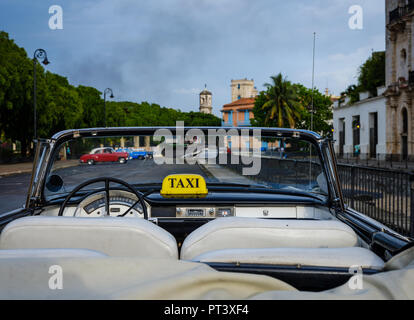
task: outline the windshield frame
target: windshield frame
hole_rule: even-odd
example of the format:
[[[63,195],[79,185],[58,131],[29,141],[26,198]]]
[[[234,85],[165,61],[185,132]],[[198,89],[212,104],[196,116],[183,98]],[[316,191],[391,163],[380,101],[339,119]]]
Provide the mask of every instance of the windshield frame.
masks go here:
[[[61,145],[70,140],[78,138],[83,138],[110,137],[132,135],[154,135],[155,131],[159,129],[165,129],[170,130],[173,134],[177,134],[177,129],[181,129],[185,131],[192,129],[199,129],[208,135],[208,130],[236,130],[239,132],[242,130],[249,130],[250,133],[254,130],[261,130],[262,136],[280,138],[297,138],[313,144],[318,153],[321,169],[327,182],[328,189],[327,204],[330,205],[338,198],[337,193],[337,187],[332,185],[337,182],[334,173],[329,170],[335,166],[326,164],[329,159],[325,154],[323,146],[327,141],[316,133],[305,130],[301,130],[281,128],[260,128],[252,127],[248,128],[220,127],[183,127],[179,128],[175,127],[118,127],[116,128],[95,128],[66,130],[55,134],[48,142],[49,146],[49,150],[43,162],[38,164],[42,167],[37,183],[32,189],[32,194],[27,196],[35,201],[39,205],[46,205],[48,201],[45,196],[46,179],[52,169],[54,158],[59,151]]]

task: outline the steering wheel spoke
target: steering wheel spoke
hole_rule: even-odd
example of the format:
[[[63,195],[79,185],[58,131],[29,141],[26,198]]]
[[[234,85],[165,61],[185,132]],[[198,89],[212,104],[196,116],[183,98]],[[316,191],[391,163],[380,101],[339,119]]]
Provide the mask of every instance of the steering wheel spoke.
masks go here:
[[[109,185],[110,183],[109,179],[105,179],[105,215],[110,216],[110,189]]]
[[[141,203],[142,208],[145,220],[148,220],[148,215],[147,210],[144,199],[145,195],[126,182],[122,180],[114,178],[105,177],[101,178],[97,178],[89,180],[79,185],[70,192],[65,199],[62,204],[59,210],[58,216],[63,216],[64,209],[66,208],[67,204],[72,197],[80,190],[84,188],[89,185],[99,182],[105,182],[105,215],[110,216],[110,182],[122,185],[136,195],[138,200],[131,206],[127,210],[124,214],[117,216],[119,217],[123,217],[127,215],[138,203]],[[100,192],[102,191],[90,192],[89,195]]]

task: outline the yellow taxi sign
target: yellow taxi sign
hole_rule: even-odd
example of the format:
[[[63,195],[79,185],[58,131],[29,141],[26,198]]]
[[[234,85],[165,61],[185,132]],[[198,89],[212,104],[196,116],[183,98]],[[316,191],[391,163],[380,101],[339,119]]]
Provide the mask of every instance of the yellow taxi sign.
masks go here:
[[[176,174],[167,176],[163,181],[162,188],[160,194],[164,197],[178,197],[182,198],[191,197],[202,197],[207,196],[208,192],[205,179],[201,175],[191,174]]]

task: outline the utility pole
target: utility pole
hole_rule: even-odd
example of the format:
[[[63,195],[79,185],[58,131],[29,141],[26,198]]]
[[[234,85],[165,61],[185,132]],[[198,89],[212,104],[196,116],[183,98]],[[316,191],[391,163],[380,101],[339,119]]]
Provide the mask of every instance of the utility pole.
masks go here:
[[[313,131],[313,123],[314,105],[314,80],[315,62],[315,52],[316,36],[316,32],[314,32],[313,47],[313,58],[312,75],[312,94],[311,111],[311,131]]]
[[[311,108],[311,126],[310,130],[313,131],[313,125],[314,105],[314,80],[315,60],[315,51],[316,35],[316,31],[312,34],[314,35],[313,40],[313,56],[312,75],[312,81]],[[309,148],[310,152],[309,157],[309,185],[311,188],[312,182],[312,146],[313,145],[309,144]]]

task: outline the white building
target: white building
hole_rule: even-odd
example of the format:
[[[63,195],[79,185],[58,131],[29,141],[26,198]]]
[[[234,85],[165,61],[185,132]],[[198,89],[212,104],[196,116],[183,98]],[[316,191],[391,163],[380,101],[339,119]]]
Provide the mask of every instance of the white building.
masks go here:
[[[385,0],[386,12],[386,65],[385,69],[386,79],[386,90],[380,89],[379,98],[368,98],[364,93],[359,102],[349,106],[348,102],[336,103],[333,112],[334,124],[335,150],[339,156],[343,155],[347,156],[359,150],[361,158],[374,158],[374,154],[379,154],[380,158],[391,158],[397,160],[414,159],[414,16],[414,0]]]
[[[335,151],[338,157],[352,157],[358,153],[362,159],[379,157],[384,159],[386,152],[386,98],[383,94],[385,90],[385,86],[377,89],[378,93],[378,97],[369,97],[368,93],[360,93],[360,101],[354,104],[350,105],[348,99],[342,102],[339,100],[334,103],[333,112],[334,135],[335,143]]]

